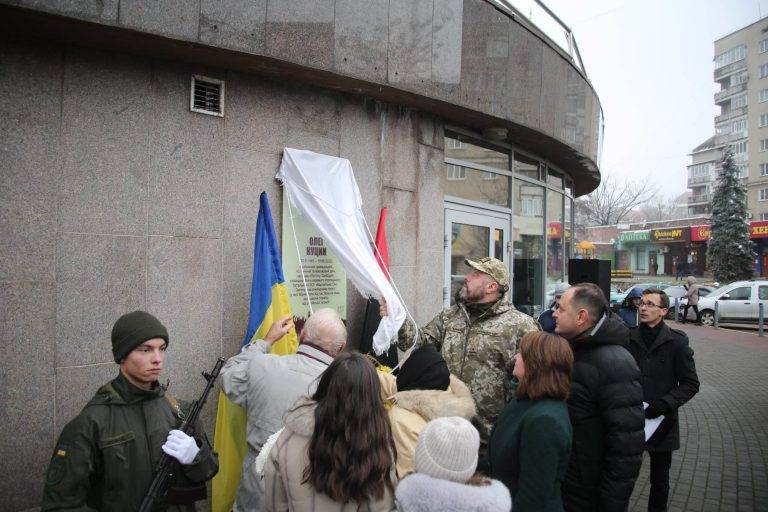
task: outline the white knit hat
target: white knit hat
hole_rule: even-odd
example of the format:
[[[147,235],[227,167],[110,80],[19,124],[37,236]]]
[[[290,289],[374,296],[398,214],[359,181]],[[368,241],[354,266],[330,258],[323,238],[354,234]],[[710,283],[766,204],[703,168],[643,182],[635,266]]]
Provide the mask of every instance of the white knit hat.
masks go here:
[[[470,422],[460,417],[444,417],[431,420],[421,432],[417,441],[415,453],[415,466],[416,472],[426,474],[435,478],[448,480],[465,484],[474,474],[477,466],[480,440],[478,432]]]

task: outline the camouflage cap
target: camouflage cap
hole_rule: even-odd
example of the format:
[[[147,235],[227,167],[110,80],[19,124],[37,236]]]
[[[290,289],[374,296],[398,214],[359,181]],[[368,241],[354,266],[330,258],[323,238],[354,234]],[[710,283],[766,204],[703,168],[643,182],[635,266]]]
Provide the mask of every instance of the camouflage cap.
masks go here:
[[[485,257],[478,260],[473,260],[465,259],[465,263],[469,266],[487,274],[494,278],[500,285],[508,287],[509,285],[509,275],[507,267],[503,262],[495,258],[489,257]]]

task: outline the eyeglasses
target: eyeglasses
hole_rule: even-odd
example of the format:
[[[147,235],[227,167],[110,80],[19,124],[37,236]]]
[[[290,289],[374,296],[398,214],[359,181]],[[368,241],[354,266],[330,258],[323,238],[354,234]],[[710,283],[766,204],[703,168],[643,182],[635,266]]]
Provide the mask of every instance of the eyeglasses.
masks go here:
[[[650,308],[657,307],[655,308],[660,308],[663,307],[659,305],[649,301],[640,301],[639,304],[640,307],[645,307]]]

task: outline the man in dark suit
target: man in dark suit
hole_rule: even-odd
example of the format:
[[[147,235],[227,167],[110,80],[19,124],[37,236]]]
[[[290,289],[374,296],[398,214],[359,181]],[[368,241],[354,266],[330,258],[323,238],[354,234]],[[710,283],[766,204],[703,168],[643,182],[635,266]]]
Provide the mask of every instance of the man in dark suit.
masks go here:
[[[669,309],[669,298],[663,290],[650,288],[643,291],[639,313],[640,326],[630,330],[630,350],[641,370],[644,401],[648,404],[644,415],[649,419],[664,416],[664,420],[645,445],[650,457],[650,475],[651,487],[648,506],[649,512],[666,511],[669,491],[669,471],[671,464],[672,451],[680,449],[679,433],[678,408],[691,399],[699,390],[699,383],[692,352],[685,332],[669,328],[663,320]]]

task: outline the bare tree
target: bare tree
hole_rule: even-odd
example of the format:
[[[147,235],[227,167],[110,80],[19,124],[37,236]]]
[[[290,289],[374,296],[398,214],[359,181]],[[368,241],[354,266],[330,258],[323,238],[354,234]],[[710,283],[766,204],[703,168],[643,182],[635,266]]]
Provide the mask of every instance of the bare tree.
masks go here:
[[[632,210],[646,204],[657,192],[656,187],[643,180],[637,181],[633,180],[617,179],[612,175],[606,173],[597,189],[588,195],[576,200],[576,210],[577,222],[581,221],[585,225],[610,225],[620,223]]]

